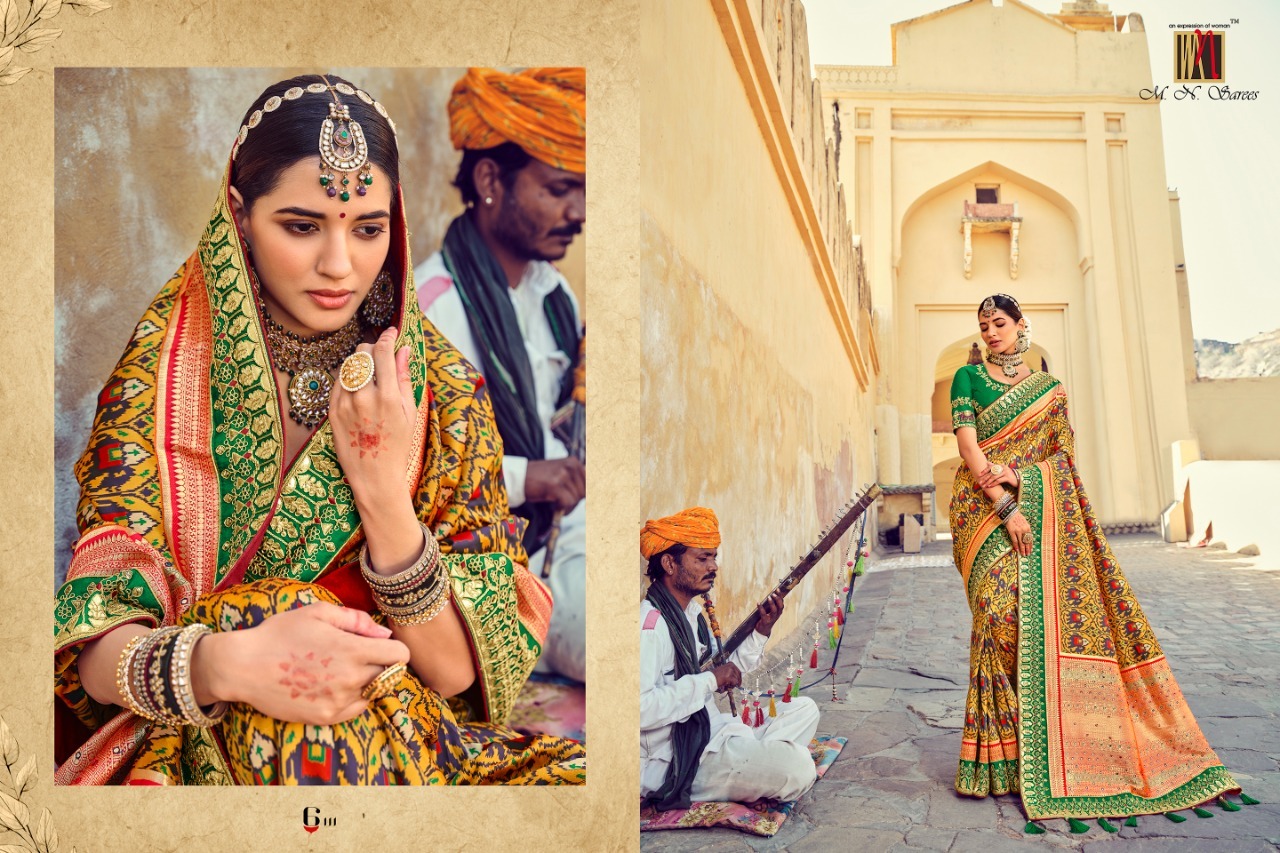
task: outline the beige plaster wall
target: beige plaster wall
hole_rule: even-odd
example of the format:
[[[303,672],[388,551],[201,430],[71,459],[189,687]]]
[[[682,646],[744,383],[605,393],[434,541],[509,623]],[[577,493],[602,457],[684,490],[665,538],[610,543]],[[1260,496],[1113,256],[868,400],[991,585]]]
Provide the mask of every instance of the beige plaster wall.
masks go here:
[[[647,282],[640,343],[646,421],[641,449],[641,504],[645,517],[664,515],[693,504],[714,507],[722,523],[721,573],[715,594],[726,632],[749,611],[861,484],[874,480],[871,391],[861,392],[814,270],[812,248],[798,228],[749,99],[711,3],[668,2],[668,12],[642,18],[642,277]],[[791,597],[775,637],[788,634],[836,578],[838,558],[828,558]],[[840,278],[841,291],[857,298],[857,282]]]
[[[268,84],[302,73],[332,72],[351,80],[378,99],[397,123],[403,187],[415,263],[437,250],[449,221],[463,208],[451,182],[460,156],[450,145],[446,105],[453,84],[465,68],[306,68],[164,68],[58,69],[55,78],[55,318],[57,341],[55,384],[56,547],[58,580],[63,578],[75,532],[74,513],[77,490],[71,468],[87,442],[96,397],[146,305],[169,276],[195,248],[213,204],[231,146],[246,108]],[[561,265],[584,307],[585,240],[579,237]]]
[[[1276,426],[1280,421],[1280,376],[1238,379],[1201,380],[1187,384],[1187,394],[1191,409],[1192,423],[1199,441],[1201,454],[1205,460],[1280,460],[1280,431]]]
[[[1036,340],[1070,395],[1081,469],[1104,522],[1152,521],[1173,496],[1173,473],[1165,461],[1172,443],[1191,436],[1183,369],[1186,343],[1169,329],[1180,329],[1179,294],[1158,107],[1136,96],[1150,80],[1145,33],[1132,15],[1127,32],[1078,32],[1013,0],[999,4],[975,0],[894,26],[894,66],[834,66],[818,68],[830,128],[841,139],[840,169],[856,226],[863,237],[872,296],[887,315],[879,336],[887,383],[885,397],[905,414],[931,414],[938,354],[973,333],[972,308],[994,290],[1016,295],[1032,320]],[[963,276],[962,200],[973,200],[975,183],[1000,183],[1002,202],[1017,202],[1022,220],[1018,276],[1010,276],[1008,234],[975,234],[972,278]]]

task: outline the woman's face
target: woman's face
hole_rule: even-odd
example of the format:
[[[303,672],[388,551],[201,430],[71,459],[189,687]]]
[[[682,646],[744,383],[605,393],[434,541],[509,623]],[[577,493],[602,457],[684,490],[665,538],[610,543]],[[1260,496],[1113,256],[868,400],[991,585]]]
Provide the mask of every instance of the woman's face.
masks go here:
[[[1000,354],[1013,352],[1016,345],[1018,329],[1024,326],[1024,320],[1014,321],[1012,317],[1002,310],[997,309],[992,317],[979,317],[979,326],[982,337],[987,346],[994,352]]]
[[[248,213],[236,188],[231,189],[233,211],[251,251],[252,262],[263,288],[263,297],[272,318],[287,330],[306,337],[337,330],[350,321],[384,265],[390,246],[391,183],[384,171],[373,165],[373,183],[364,197],[352,192],[349,203],[330,198],[319,182],[320,160],[318,155],[302,159],[283,171],[274,189],[257,199]],[[356,186],[356,174],[351,173],[352,189]]]

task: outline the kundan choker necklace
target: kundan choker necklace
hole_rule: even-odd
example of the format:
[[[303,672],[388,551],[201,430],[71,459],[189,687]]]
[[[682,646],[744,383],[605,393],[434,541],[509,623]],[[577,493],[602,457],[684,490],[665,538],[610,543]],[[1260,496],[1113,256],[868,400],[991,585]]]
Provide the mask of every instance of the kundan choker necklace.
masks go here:
[[[271,317],[260,294],[257,300],[264,320],[267,340],[274,362],[289,374],[288,394],[290,405],[290,416],[298,423],[312,429],[326,416],[333,384],[333,379],[329,371],[336,367],[355,351],[361,340],[363,328],[358,314],[354,315],[348,323],[336,331],[305,338],[285,329]]]
[[[997,353],[987,347],[986,356],[986,361],[1000,367],[1005,376],[1012,378],[1016,377],[1018,372],[1018,368],[1024,364],[1021,352],[1015,352],[1004,354]]]

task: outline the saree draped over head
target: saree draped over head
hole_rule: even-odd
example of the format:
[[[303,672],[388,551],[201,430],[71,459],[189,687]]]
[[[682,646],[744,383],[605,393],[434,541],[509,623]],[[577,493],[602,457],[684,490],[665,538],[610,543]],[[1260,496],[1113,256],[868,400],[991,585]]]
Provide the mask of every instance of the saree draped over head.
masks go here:
[[[552,601],[526,569],[520,522],[510,515],[501,477],[502,448],[483,381],[424,318],[414,297],[402,203],[393,217],[388,267],[398,287],[397,345],[410,347],[410,375],[418,406],[407,477],[419,519],[435,533],[477,671],[476,685],[462,698],[446,701],[406,671],[393,692],[347,723],[319,727],[275,720],[238,703],[217,727],[172,729],[91,699],[80,682],[77,664],[83,645],[128,622],[152,627],[201,621],[218,631],[250,628],[278,612],[322,600],[361,608],[381,619],[357,565],[363,534],[351,490],[338,463],[327,418],[292,460],[285,458],[282,406],[224,176],[218,201],[197,249],[160,291],[144,314],[100,397],[89,446],[75,469],[82,490],[77,513],[80,532],[66,582],[56,594],[55,690],[64,719],[58,724],[58,784],[326,784],[581,783],[586,759],[580,743],[546,736],[524,737],[501,726],[540,652]]]
[[[1038,371],[1010,387],[992,379],[983,365],[968,365],[957,372],[952,389],[953,427],[972,427],[988,461],[1016,467],[1023,477],[1018,502],[1036,538],[1030,557],[1019,556],[966,465],[960,466],[949,511],[954,553],[973,615],[969,685],[956,790],[975,796],[1019,791],[1028,819],[1119,817],[1189,808],[1239,788],[1205,740],[1176,683],[1168,663],[1102,531],[1076,469],[1066,394],[1057,379]]]

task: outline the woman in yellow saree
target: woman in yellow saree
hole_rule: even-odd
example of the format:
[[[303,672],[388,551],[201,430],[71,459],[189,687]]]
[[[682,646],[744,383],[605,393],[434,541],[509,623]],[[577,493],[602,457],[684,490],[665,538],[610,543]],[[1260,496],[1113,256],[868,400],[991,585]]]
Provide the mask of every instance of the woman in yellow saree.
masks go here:
[[[80,536],[55,608],[58,784],[577,784],[585,781],[585,751],[573,740],[518,734],[501,726],[538,656],[551,605],[545,589],[532,576],[501,483],[501,445],[482,379],[420,314],[413,289],[393,124],[374,98],[341,78],[311,75],[284,81],[265,90],[245,114],[211,218],[195,251],[152,301],[101,395],[88,448],[78,464]]]
[[[956,476],[950,510],[954,555],[973,615],[969,685],[956,790],[974,796],[1019,792],[1029,820],[1064,816],[1076,832],[1086,830],[1079,818],[1109,818],[1173,812],[1220,798],[1228,811],[1240,808],[1222,795],[1240,789],[1208,745],[1181,694],[1161,649],[1101,530],[1077,472],[1065,391],[1057,380],[1022,363],[1030,330],[1015,299],[998,293],[979,307],[979,327],[988,347],[988,364],[966,365],[956,373],[951,391],[953,426],[964,462]],[[1027,832],[1044,831],[1031,822]]]

